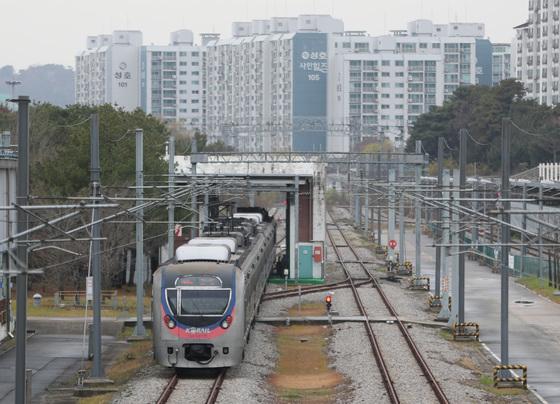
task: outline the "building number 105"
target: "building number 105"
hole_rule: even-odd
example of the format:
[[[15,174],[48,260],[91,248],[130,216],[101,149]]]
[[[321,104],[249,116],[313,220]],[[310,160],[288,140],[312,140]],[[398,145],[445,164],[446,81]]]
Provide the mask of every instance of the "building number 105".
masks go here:
[[[311,81],[320,81],[320,75],[318,74],[308,74],[308,80]]]

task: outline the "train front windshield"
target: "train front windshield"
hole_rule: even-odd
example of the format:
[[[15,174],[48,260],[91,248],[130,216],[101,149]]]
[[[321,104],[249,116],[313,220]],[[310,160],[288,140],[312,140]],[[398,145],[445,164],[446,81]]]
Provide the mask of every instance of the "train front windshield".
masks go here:
[[[182,316],[222,316],[225,312],[229,304],[231,293],[231,289],[182,289],[180,292],[181,303],[180,314]]]

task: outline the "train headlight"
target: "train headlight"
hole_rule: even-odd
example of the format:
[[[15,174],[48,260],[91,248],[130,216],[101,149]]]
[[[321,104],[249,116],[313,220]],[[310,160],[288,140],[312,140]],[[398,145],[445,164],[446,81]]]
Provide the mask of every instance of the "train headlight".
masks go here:
[[[229,315],[222,321],[221,326],[222,328],[227,329],[231,324],[233,319],[232,316]]]
[[[164,317],[164,321],[168,328],[171,329],[175,328],[176,324],[174,320],[169,315],[165,315]]]

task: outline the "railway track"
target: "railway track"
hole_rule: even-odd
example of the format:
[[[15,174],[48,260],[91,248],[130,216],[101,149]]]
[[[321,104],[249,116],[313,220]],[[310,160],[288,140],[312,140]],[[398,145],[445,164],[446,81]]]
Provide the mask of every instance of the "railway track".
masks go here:
[[[296,296],[301,295],[315,293],[323,291],[328,291],[336,289],[346,288],[350,287],[350,283],[348,277],[347,279],[339,282],[332,283],[321,285],[302,287],[300,290],[296,289],[285,290],[276,292],[270,292],[263,295],[262,301],[272,300],[277,299]],[[355,282],[356,286],[361,286],[366,284],[371,283],[371,280],[360,280],[359,282]]]
[[[194,402],[189,400],[192,399],[188,393],[180,397],[175,397],[175,395],[180,394],[178,387],[183,379],[175,373],[170,378],[166,384],[156,403],[157,404],[164,404],[170,402],[171,400],[179,402]],[[222,384],[225,379],[226,369],[221,369],[213,380],[212,385],[211,385],[205,401],[206,404],[212,404],[216,403]]]
[[[449,401],[407,329],[398,316],[398,314],[383,291],[377,279],[370,272],[336,221],[333,221],[331,228],[327,227],[327,235],[346,275],[357,305],[362,316],[366,318],[364,325],[371,344],[372,350],[384,384],[386,388],[389,400],[393,403],[400,403],[401,401],[385,360],[384,356],[376,335],[369,320],[368,314],[361,299],[357,289],[357,285],[353,280],[351,274],[340,250],[342,248],[346,248],[356,257],[352,261],[360,266],[368,278],[368,283],[372,283],[373,287],[378,293],[385,306],[395,321],[405,341],[435,396],[439,403],[449,403]],[[336,240],[333,236],[334,231],[339,233],[345,245],[340,245],[340,240]]]

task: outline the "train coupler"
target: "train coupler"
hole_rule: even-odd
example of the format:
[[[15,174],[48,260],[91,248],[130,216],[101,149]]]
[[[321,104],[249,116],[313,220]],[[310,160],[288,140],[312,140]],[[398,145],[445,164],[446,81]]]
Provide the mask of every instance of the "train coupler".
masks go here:
[[[507,387],[512,387],[512,385],[518,385],[520,384],[522,388],[527,389],[527,365],[498,365],[493,367],[493,383],[494,387],[498,388]],[[522,370],[522,375],[520,376],[513,371],[517,371]]]
[[[476,341],[479,341],[480,332],[480,328],[478,323],[472,322],[467,322],[465,323],[453,323],[451,328],[453,340],[458,340],[456,339],[465,340],[473,337]]]
[[[414,290],[422,290],[429,291],[430,289],[430,278],[428,277],[414,277],[410,279],[409,289]]]

